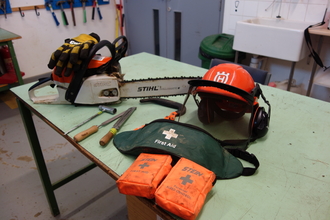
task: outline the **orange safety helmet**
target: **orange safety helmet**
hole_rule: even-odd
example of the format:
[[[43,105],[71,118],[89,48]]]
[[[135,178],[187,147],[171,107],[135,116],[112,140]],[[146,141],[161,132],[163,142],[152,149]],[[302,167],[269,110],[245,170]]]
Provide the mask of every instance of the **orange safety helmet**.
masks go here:
[[[251,112],[251,106],[246,99],[236,93],[223,89],[215,87],[205,86],[198,86],[196,89],[197,94],[201,97],[200,107],[199,112],[199,116],[203,117],[202,116],[206,111],[213,110],[220,115],[225,119],[232,119],[239,118],[247,112]],[[238,65],[229,63],[226,63],[215,66],[208,71],[206,73],[201,80],[207,80],[229,85],[230,86],[242,90],[247,93],[251,94],[255,87],[254,81],[250,74],[242,67]],[[258,105],[257,98],[258,97],[254,97],[254,101],[253,105]],[[210,102],[213,102],[211,107]],[[207,121],[201,120],[205,123]]]
[[[269,125],[271,106],[264,96],[258,83],[255,83],[251,75],[242,67],[238,65],[230,63],[224,63],[216,66],[207,71],[203,78],[189,81],[190,87],[186,98],[183,105],[184,106],[188,99],[190,94],[192,94],[198,107],[198,118],[204,124],[208,124],[214,121],[214,112],[224,119],[229,120],[240,118],[246,113],[251,113],[249,125],[249,130],[250,136],[246,143],[248,144],[251,140],[262,137],[267,133]],[[258,99],[260,96],[268,106],[268,111],[266,111],[264,107],[259,106]],[[201,98],[199,99],[195,98],[197,94]]]

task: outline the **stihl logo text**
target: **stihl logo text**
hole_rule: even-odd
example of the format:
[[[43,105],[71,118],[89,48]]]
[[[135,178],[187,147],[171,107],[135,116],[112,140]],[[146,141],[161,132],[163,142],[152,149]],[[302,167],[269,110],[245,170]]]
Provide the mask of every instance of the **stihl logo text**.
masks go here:
[[[94,86],[92,87],[103,87],[107,86],[107,87],[111,86],[112,82],[111,84],[111,81],[102,81],[104,82],[100,81],[98,81],[92,85]]]
[[[158,91],[160,88],[160,86],[147,86],[143,87],[138,87],[137,93],[138,92],[153,91]]]

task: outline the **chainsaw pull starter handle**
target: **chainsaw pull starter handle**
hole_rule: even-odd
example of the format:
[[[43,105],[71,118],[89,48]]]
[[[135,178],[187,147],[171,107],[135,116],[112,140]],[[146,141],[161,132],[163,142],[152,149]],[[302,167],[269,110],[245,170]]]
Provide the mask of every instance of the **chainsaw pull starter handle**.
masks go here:
[[[78,142],[83,140],[89,136],[97,132],[99,127],[100,126],[95,125],[91,127],[90,128],[75,135],[74,138],[75,142]]]

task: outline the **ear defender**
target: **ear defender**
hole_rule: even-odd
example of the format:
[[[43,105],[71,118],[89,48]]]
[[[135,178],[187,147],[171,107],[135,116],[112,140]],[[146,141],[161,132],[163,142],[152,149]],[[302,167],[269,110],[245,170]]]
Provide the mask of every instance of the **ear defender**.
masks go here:
[[[254,139],[260,138],[266,135],[268,131],[269,125],[269,116],[264,107],[258,107],[254,113],[254,115],[252,119],[251,126],[252,138],[256,138]]]
[[[199,104],[198,109],[198,117],[200,121],[204,124],[209,124],[213,122],[214,120],[214,102],[211,100],[207,98],[204,99],[203,98]]]

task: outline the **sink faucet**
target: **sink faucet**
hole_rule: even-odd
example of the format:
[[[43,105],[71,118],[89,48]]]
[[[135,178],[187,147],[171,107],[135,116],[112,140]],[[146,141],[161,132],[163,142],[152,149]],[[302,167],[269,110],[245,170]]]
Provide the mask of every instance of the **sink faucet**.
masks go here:
[[[277,16],[275,17],[277,18],[281,18],[280,13],[282,4],[282,0],[278,0],[280,1],[279,12]],[[264,10],[266,11],[272,6],[273,6],[276,0],[272,0],[274,1]]]
[[[280,13],[281,12],[282,0],[280,2],[279,11],[278,16],[277,14],[276,18],[281,18]]]

